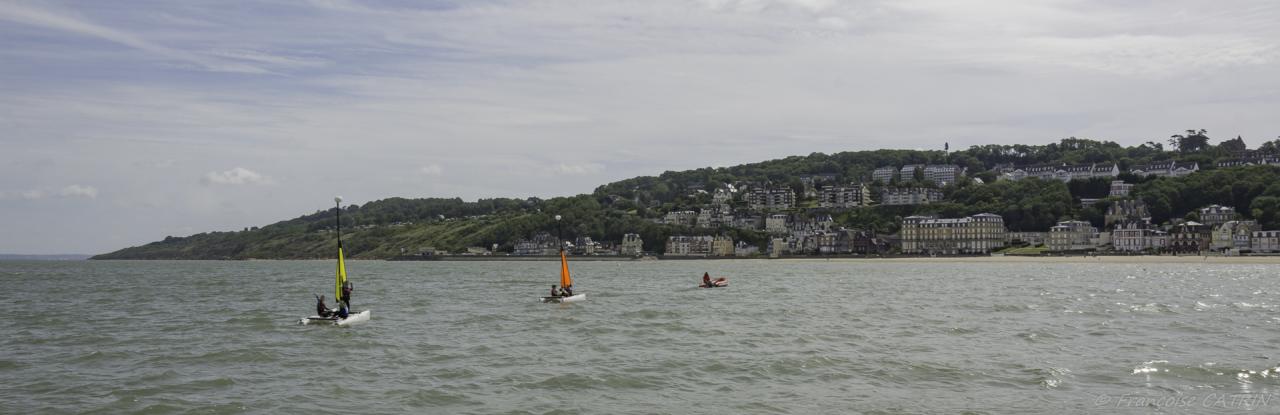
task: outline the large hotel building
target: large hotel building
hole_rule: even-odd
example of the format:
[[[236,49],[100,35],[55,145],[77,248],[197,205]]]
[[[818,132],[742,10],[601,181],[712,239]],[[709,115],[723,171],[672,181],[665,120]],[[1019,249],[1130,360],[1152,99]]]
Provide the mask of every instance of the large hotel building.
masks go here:
[[[953,218],[941,219],[928,216],[911,216],[903,219],[900,235],[903,254],[939,254],[946,255],[987,253],[1004,247],[1007,232],[1001,216],[988,213],[984,213],[962,218]]]

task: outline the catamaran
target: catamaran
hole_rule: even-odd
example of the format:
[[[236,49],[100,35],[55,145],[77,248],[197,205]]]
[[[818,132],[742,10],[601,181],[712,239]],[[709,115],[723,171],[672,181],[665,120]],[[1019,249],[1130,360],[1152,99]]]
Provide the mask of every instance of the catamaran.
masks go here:
[[[342,308],[342,302],[346,301],[349,306],[349,300],[344,292],[348,282],[341,240],[340,205],[342,197],[335,197],[337,216],[337,234],[338,238],[337,263],[334,298],[339,302],[338,306]],[[327,324],[341,326],[346,326],[364,322],[369,320],[372,312],[368,309],[358,313],[349,314],[344,318],[337,316],[337,309],[333,309],[330,316],[314,315],[300,320],[299,324]]]
[[[568,268],[566,255],[563,242],[561,242],[559,251],[561,263],[560,278],[560,286],[565,289],[569,289],[572,293],[572,279]],[[542,301],[548,303],[564,303],[585,300],[585,293],[580,293],[567,296],[559,295],[545,297],[541,297]],[[557,222],[557,235],[560,239],[559,221],[561,220],[561,215],[556,215],[555,218]]]

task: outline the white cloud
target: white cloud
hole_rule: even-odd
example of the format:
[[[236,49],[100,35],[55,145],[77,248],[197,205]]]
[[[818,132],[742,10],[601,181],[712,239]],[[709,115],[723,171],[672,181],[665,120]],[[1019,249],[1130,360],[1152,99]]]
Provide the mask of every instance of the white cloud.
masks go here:
[[[26,6],[15,3],[7,3],[0,11],[0,19],[25,24],[60,30],[84,36],[94,37],[145,51],[164,58],[182,61],[200,66],[207,70],[229,72],[256,73],[267,73],[267,70],[243,63],[217,60],[184,50],[167,47],[136,35],[97,24],[73,16],[68,13],[61,13],[39,8]]]
[[[258,173],[242,167],[238,167],[221,172],[208,172],[201,180],[206,184],[237,185],[262,185],[274,183],[271,179]]]
[[[431,164],[419,168],[419,173],[429,176],[441,176],[443,173],[443,167],[437,164]]]
[[[552,169],[555,173],[567,175],[581,175],[596,174],[602,172],[605,168],[602,164],[594,163],[581,163],[575,164],[559,163]]]
[[[97,189],[91,186],[86,186],[77,184],[73,184],[65,187],[59,191],[59,195],[63,197],[81,197],[93,199],[97,197],[99,192]]]
[[[14,199],[33,200],[39,200],[53,197],[68,198],[84,198],[93,199],[98,196],[99,190],[92,186],[73,184],[64,187],[56,191],[52,191],[46,188],[25,190],[14,192],[0,192],[0,200]]]

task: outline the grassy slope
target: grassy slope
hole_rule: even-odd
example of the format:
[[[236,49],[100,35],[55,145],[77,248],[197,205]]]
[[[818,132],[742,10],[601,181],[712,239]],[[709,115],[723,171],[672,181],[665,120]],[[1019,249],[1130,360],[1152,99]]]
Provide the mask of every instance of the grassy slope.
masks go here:
[[[95,256],[96,259],[308,259],[334,257],[335,233],[326,231],[306,232],[297,227],[282,229],[268,227],[259,230],[200,234],[185,238],[175,238]],[[425,247],[454,250],[480,245],[482,238],[523,214],[504,217],[490,217],[474,219],[459,219],[397,227],[384,226],[364,229],[344,230],[343,241],[348,256],[355,259],[384,259],[399,255],[402,247],[413,252]]]

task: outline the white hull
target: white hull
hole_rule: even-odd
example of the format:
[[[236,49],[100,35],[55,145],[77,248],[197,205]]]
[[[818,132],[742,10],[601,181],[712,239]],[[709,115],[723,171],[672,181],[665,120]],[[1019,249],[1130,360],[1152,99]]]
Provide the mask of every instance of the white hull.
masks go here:
[[[298,324],[307,325],[328,325],[347,326],[361,323],[369,321],[371,317],[371,310],[364,310],[362,312],[350,315],[345,319],[324,318],[317,316],[311,316],[300,320]]]
[[[547,303],[564,303],[580,301],[585,299],[585,294],[577,294],[567,297],[541,297],[542,302]]]

